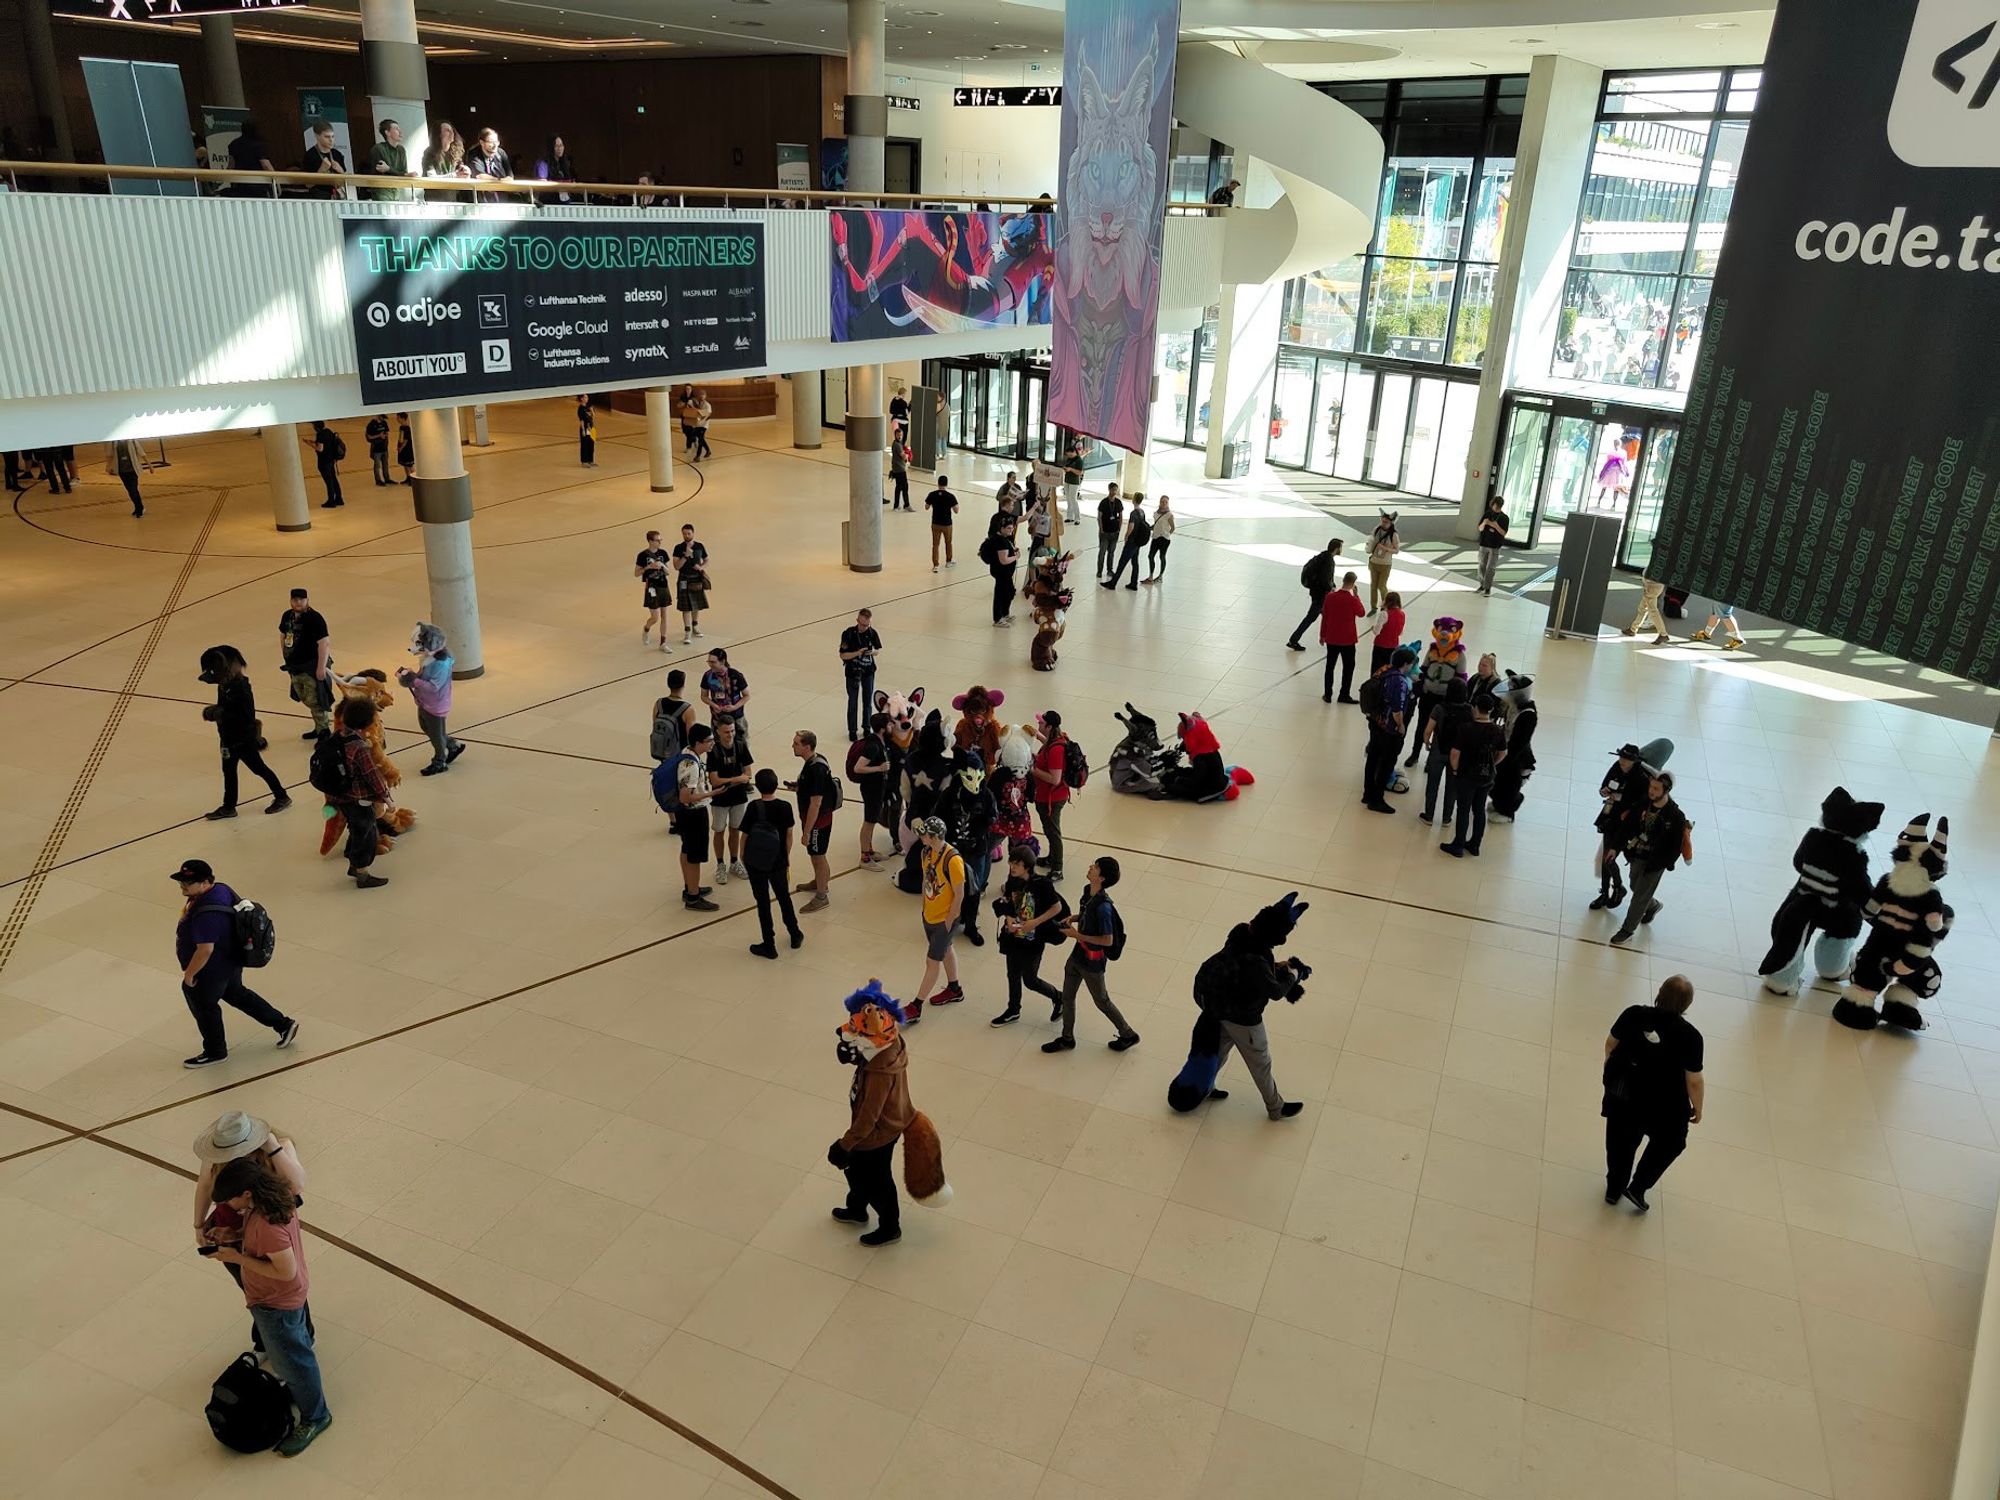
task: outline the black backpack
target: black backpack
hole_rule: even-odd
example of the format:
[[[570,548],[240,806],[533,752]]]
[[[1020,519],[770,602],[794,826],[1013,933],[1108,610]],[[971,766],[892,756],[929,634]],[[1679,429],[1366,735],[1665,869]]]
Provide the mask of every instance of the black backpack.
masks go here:
[[[764,875],[779,870],[783,862],[784,844],[782,831],[775,825],[767,811],[760,811],[765,805],[759,800],[745,813],[743,859],[746,868]]]
[[[682,720],[688,704],[676,698],[662,698],[657,700],[653,712],[649,744],[650,753],[657,763],[677,759],[683,747],[683,735],[685,727]]]
[[[1127,934],[1121,915],[1115,905],[1111,906],[1112,916],[1112,938],[1110,946],[1104,953],[1108,961],[1115,961],[1121,959],[1126,946]]]
[[[338,462],[344,460],[347,455],[347,450],[343,439],[338,432],[328,428],[326,438],[328,455],[333,461]]]
[[[309,763],[309,784],[329,800],[352,800],[354,792],[353,777],[345,755],[343,736],[333,732],[319,739],[312,750]]]
[[[827,769],[830,788],[825,800],[825,804],[820,810],[821,816],[836,812],[844,806],[844,785],[840,776],[831,772],[830,766],[823,755],[815,755],[814,759]]]
[[[275,925],[267,910],[259,903],[249,900],[240,900],[233,905],[216,902],[206,902],[194,909],[227,911],[231,916],[233,924],[231,951],[236,961],[244,968],[260,968],[269,965],[275,949]]]
[[[1369,676],[1360,686],[1357,697],[1362,712],[1373,722],[1382,719],[1385,706],[1385,692],[1380,673]]]
[[[980,544],[977,555],[979,561],[990,566],[996,565],[999,559],[1000,541],[998,535],[990,535]]]
[[[268,1452],[287,1436],[292,1426],[292,1405],[288,1389],[277,1377],[262,1368],[253,1353],[240,1354],[215,1380],[204,1413],[217,1440],[238,1453]]]
[[[1072,739],[1065,737],[1062,743],[1064,747],[1064,762],[1062,772],[1063,784],[1071,789],[1081,789],[1085,786],[1090,770],[1087,756],[1082,746]]]

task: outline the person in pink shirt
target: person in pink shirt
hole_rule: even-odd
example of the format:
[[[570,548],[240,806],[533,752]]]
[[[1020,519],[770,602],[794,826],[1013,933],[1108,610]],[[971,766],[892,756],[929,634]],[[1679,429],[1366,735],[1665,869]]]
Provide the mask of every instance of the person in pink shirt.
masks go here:
[[[1376,674],[1387,664],[1397,647],[1401,645],[1406,619],[1399,592],[1391,591],[1386,595],[1383,617],[1377,628],[1371,652],[1370,676]]]
[[[211,1195],[214,1204],[228,1207],[243,1220],[240,1246],[220,1246],[205,1252],[240,1271],[242,1291],[274,1372],[285,1383],[298,1410],[298,1423],[278,1447],[286,1457],[301,1453],[333,1420],[325,1400],[306,1308],[310,1287],[294,1186],[256,1154],[231,1160],[218,1171]]]
[[[1368,611],[1359,596],[1357,575],[1350,570],[1344,576],[1340,587],[1328,594],[1322,606],[1320,639],[1328,651],[1324,671],[1323,702],[1334,702],[1333,679],[1336,661],[1344,667],[1338,702],[1347,703],[1357,702],[1350,691],[1354,674],[1359,623]]]

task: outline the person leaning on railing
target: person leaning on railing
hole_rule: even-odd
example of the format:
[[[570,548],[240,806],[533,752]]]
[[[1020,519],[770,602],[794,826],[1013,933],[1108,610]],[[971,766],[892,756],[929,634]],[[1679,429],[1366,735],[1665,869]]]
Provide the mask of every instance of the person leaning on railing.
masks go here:
[[[411,177],[403,131],[398,122],[388,118],[381,123],[380,138],[371,149],[367,171],[377,176],[398,177]],[[376,188],[364,189],[364,196],[379,201],[406,201],[415,199],[418,195],[415,188]]]
[[[431,145],[423,154],[421,161],[422,176],[434,178],[464,178],[472,175],[464,163],[465,143],[451,123],[442,121],[438,125]]]
[[[268,145],[264,142],[255,120],[244,120],[238,136],[228,145],[228,164],[231,169],[241,171],[274,170]],[[223,191],[223,196],[242,197],[271,197],[271,186],[248,181],[236,181],[228,184]]]

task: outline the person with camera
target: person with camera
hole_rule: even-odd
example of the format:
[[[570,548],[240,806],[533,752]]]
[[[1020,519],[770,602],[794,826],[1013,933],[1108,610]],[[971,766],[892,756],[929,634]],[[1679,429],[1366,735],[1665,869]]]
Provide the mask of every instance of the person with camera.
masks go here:
[[[1294,1119],[1304,1110],[1302,1102],[1286,1100],[1276,1084],[1263,1017],[1267,1005],[1276,998],[1297,1004],[1313,971],[1296,956],[1280,960],[1274,951],[1290,934],[1308,905],[1297,902],[1295,891],[1231,930],[1222,950],[1205,960],[1195,976],[1194,995],[1199,1010],[1219,1024],[1221,1036],[1217,1073],[1233,1049],[1242,1055],[1272,1121]],[[1226,1091],[1214,1089],[1206,1096],[1211,1100],[1227,1099]]]

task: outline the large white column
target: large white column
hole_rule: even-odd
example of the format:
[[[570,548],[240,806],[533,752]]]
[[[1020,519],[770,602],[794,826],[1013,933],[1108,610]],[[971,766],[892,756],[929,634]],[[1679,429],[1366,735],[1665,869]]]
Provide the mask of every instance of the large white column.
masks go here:
[[[267,471],[267,481],[277,530],[281,532],[310,531],[312,524],[301,459],[302,446],[296,425],[291,423],[270,423],[261,428]]]
[[[1126,451],[1121,459],[1119,484],[1123,493],[1129,495],[1135,491],[1144,491],[1148,481],[1149,465],[1147,453]]]
[[[474,678],[483,674],[484,663],[471,534],[472,495],[463,460],[454,407],[416,409],[410,413],[414,451],[413,498],[423,540],[430,597],[430,619],[444,630],[455,659],[454,679]]]
[[[815,370],[795,372],[789,378],[792,424],[792,444],[795,449],[816,450],[823,446],[824,420],[823,386],[821,372]]]
[[[361,159],[354,169],[365,170],[367,156],[385,120],[394,119],[401,127],[411,169],[415,172],[429,143],[426,106],[430,95],[426,61],[419,41],[413,0],[360,0],[363,69],[374,119],[364,146],[361,131],[355,130],[355,148]]]
[[[1534,59],[1510,192],[1457,529],[1459,537],[1472,540],[1488,494],[1499,438],[1503,397],[1521,378],[1544,377],[1556,335],[1577,210],[1592,142],[1603,71],[1564,57],[1548,55]],[[1533,497],[1508,496],[1518,522]]]
[[[849,529],[846,562],[853,571],[876,572],[882,568],[881,522],[887,430],[881,365],[849,367],[846,385],[845,443],[849,459]],[[884,64],[885,0],[847,0],[848,46],[848,92],[845,99],[845,126],[848,150],[848,191],[879,194],[884,188],[884,140],[887,123]]]
[[[646,430],[648,445],[650,487],[653,493],[668,493],[674,490],[673,444],[676,427],[672,406],[671,388],[648,388],[645,393]]]
[[[1224,476],[1223,447],[1230,443],[1248,445],[1253,472],[1263,465],[1269,426],[1269,412],[1281,332],[1284,289],[1282,282],[1225,286],[1220,297],[1215,362],[1210,391],[1210,414],[1204,472],[1210,479]]]
[[[241,108],[247,105],[234,33],[233,16],[226,14],[204,15],[200,22],[204,61],[208,82],[208,95],[202,103]]]

